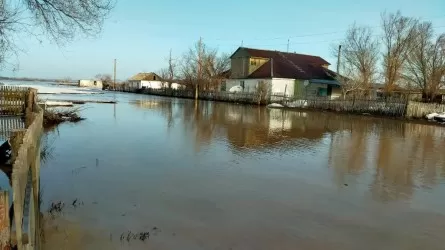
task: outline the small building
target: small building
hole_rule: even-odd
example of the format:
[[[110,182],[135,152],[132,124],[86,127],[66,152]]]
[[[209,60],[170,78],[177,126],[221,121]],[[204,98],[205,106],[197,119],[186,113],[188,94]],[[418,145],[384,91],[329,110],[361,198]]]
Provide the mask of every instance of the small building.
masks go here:
[[[146,88],[157,89],[161,89],[163,86],[163,82],[160,76],[159,76],[155,73],[152,72],[148,73],[139,73],[129,79],[129,85],[130,89],[141,89]]]
[[[169,86],[169,81],[161,78],[160,76],[155,73],[151,72],[149,73],[139,73],[129,79],[129,88],[133,90],[144,89],[157,89],[168,88]],[[171,82],[170,86],[171,89],[179,89],[183,87],[182,85],[175,82]]]
[[[225,80],[221,87],[221,91],[230,91],[231,88],[240,89],[244,92],[256,92],[262,82],[270,87],[270,94],[275,95],[284,95],[288,97],[300,96],[303,97],[328,97],[335,99],[341,96],[340,84],[336,79],[337,74],[328,69],[329,63],[321,57],[301,54],[239,47],[231,56],[231,61],[230,78]]]
[[[93,88],[102,89],[103,87],[103,82],[100,80],[79,80],[78,85],[80,87],[84,87]]]

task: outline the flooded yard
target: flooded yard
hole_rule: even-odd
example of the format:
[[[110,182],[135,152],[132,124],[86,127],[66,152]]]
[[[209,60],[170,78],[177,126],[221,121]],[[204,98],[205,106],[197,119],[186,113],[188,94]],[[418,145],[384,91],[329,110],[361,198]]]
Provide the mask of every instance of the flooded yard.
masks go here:
[[[141,95],[106,93],[99,98],[118,99],[118,104],[88,104],[81,114],[88,119],[77,124],[63,124],[46,135],[53,149],[50,156],[41,167],[41,182],[45,209],[54,201],[62,201],[66,204],[61,216],[67,228],[76,228],[75,233],[70,231],[62,236],[48,232],[45,237],[48,245],[87,249],[345,249],[443,249],[442,237],[445,228],[445,128],[393,120],[315,112],[284,111],[225,103],[217,103]],[[126,237],[131,233],[150,232],[150,238],[144,241]]]

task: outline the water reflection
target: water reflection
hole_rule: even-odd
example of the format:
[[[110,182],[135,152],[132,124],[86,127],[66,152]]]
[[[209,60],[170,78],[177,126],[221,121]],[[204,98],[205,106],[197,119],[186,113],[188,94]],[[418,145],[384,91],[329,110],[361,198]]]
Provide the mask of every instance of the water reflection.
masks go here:
[[[268,153],[272,150],[287,150],[299,156],[303,162],[306,157],[318,157],[313,155],[299,154],[303,150],[317,152],[325,150],[328,152],[326,168],[332,169],[334,182],[340,187],[348,183],[355,183],[366,186],[374,199],[383,202],[395,200],[408,200],[412,198],[416,189],[430,189],[443,182],[445,175],[445,128],[387,119],[379,119],[370,117],[350,116],[316,112],[299,112],[261,108],[223,103],[202,102],[198,103],[188,100],[158,98],[160,99],[137,100],[131,103],[137,107],[160,113],[165,118],[168,127],[179,126],[194,137],[195,150],[199,151],[212,143],[226,142],[230,149],[238,154],[248,154],[252,151],[257,154]]]

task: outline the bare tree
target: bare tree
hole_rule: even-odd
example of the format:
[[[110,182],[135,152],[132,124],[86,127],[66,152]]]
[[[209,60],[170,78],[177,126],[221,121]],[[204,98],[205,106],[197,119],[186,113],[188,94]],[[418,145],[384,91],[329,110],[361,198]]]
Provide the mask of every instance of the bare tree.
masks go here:
[[[203,73],[204,81],[203,85],[204,90],[215,90],[218,88],[225,77],[224,74],[229,68],[230,64],[230,59],[228,54],[224,54],[218,55],[218,51],[215,49],[210,50],[206,51],[203,57],[204,62],[203,65]]]
[[[444,86],[445,68],[445,55],[444,50],[445,34],[443,34],[434,39],[434,32],[432,23],[428,22],[416,24],[415,31],[414,47],[409,52],[407,58],[407,69],[404,77],[415,86],[422,91],[422,95],[424,100],[429,102],[434,101],[436,96],[441,88]]]
[[[180,67],[180,73],[187,86],[196,90],[198,89],[207,90],[213,90],[221,83],[223,72],[228,70],[230,63],[228,55],[224,54],[220,55],[217,49],[208,48],[203,42],[199,41],[186,53],[184,55]]]
[[[199,59],[202,49],[202,47],[197,43],[192,47],[183,55],[180,67],[180,72],[185,83],[187,87],[192,88],[197,88],[199,80],[201,80],[197,78],[201,77],[198,74],[198,67],[202,67],[202,64],[200,58]]]
[[[165,68],[162,68],[159,73],[162,79],[166,82],[169,89],[170,89],[174,80],[177,76],[177,65],[176,60],[172,58],[172,51],[170,48],[169,56],[167,60],[168,64],[169,65]]]
[[[386,95],[395,90],[396,86],[400,84],[403,68],[406,62],[407,54],[413,44],[413,42],[417,20],[407,17],[402,16],[400,12],[394,13],[382,13],[381,18],[383,33],[382,39],[384,47],[383,58],[383,66],[384,90]]]
[[[107,89],[111,86],[113,82],[112,78],[110,74],[99,74],[95,76],[95,78],[102,81],[103,85],[103,89]]]
[[[86,35],[96,35],[100,32],[106,17],[114,6],[114,0],[24,0],[16,1],[0,0],[0,63],[5,63],[5,57],[16,49],[14,37],[19,31],[35,36],[37,38],[45,34],[53,41],[59,44],[72,40],[77,35],[81,34]]]
[[[260,81],[257,86],[256,89],[256,93],[257,103],[258,105],[263,104],[267,102],[267,98],[270,96],[271,88],[271,84],[269,84],[264,81]]]
[[[343,98],[344,97],[351,92],[355,95],[359,94],[369,94],[376,77],[378,56],[379,52],[379,43],[374,37],[372,30],[368,27],[361,27],[354,24],[347,31],[345,40],[342,43],[343,52],[341,55],[341,63],[340,67],[342,76],[337,79],[342,83]]]

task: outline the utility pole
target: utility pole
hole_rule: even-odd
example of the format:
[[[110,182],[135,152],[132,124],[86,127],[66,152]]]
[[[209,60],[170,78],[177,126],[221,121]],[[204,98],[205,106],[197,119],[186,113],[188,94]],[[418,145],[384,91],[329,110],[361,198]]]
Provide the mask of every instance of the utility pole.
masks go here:
[[[289,52],[289,47],[290,39],[288,39],[287,48],[287,52]]]
[[[169,58],[169,73],[168,77],[169,82],[167,84],[169,89],[171,89],[172,83],[174,76],[174,68],[172,58],[172,49],[170,49]]]
[[[338,76],[340,74],[340,70],[341,56],[341,47],[343,46],[339,45],[338,51],[337,66],[337,72],[336,72]]]
[[[115,92],[116,90],[116,62],[117,64],[116,59],[114,59],[114,77],[113,86]]]
[[[200,37],[198,44],[198,65],[197,74],[197,80],[195,88],[195,100],[198,100],[198,90],[201,79],[202,69],[202,38]]]
[[[243,39],[241,42],[241,47],[243,47]]]

